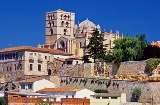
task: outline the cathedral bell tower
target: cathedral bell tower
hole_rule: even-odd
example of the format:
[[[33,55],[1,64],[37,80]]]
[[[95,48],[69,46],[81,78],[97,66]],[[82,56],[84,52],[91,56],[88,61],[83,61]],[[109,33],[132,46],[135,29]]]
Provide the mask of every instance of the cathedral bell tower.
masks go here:
[[[73,32],[75,17],[75,13],[70,12],[66,12],[62,10],[58,9],[58,10],[51,12],[47,12],[46,15],[46,43],[53,42],[54,42],[61,37],[70,38],[74,37]]]

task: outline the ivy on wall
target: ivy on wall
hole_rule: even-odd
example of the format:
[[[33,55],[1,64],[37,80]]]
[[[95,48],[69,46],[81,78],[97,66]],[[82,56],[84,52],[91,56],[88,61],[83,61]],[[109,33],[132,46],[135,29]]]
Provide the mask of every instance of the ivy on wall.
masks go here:
[[[149,58],[151,59],[147,59],[146,63],[148,64],[146,66],[149,73],[153,73],[151,72],[158,67],[156,66],[160,64],[160,58]]]

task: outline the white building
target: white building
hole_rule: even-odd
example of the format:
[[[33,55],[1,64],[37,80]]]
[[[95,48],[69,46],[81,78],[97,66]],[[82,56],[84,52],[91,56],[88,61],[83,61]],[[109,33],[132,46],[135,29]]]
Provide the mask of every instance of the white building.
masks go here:
[[[55,97],[56,97],[57,100],[60,100],[62,98],[88,98],[89,100],[90,96],[90,95],[94,95],[96,93],[87,89],[72,88],[44,88],[44,89],[37,91],[37,93],[49,95]]]
[[[45,79],[41,78],[30,78],[32,79],[28,79],[20,81],[19,83],[20,89],[19,87],[19,92],[23,92],[26,93],[24,92],[28,93],[35,92],[42,89],[47,88],[54,88],[55,86],[55,84]]]

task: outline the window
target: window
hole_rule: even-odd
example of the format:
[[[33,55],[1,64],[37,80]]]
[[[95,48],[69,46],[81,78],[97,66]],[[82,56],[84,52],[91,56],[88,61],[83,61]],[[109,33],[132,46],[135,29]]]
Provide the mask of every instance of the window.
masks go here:
[[[5,54],[5,59],[7,59],[8,58],[8,54]]]
[[[52,25],[54,28],[54,21],[52,21]]]
[[[74,95],[72,95],[72,98],[74,98]]]
[[[100,99],[100,97],[96,97],[96,99]]]
[[[64,21],[62,21],[61,24],[62,28],[64,25]]]
[[[15,53],[13,53],[13,59],[15,59]]]
[[[33,70],[33,66],[32,68],[33,64],[30,64],[30,70]]]
[[[66,95],[66,98],[68,98],[68,95]]]
[[[69,23],[67,22],[66,22],[66,26],[67,28]]]
[[[47,56],[45,56],[45,59],[47,59]]]
[[[117,99],[119,97],[111,97],[111,99]]]
[[[2,54],[2,60],[4,60],[4,54]]]
[[[22,70],[22,64],[19,64],[19,69]]]
[[[1,53],[0,55],[0,61],[2,58]]]
[[[14,66],[15,71],[17,68],[15,63]]]
[[[18,58],[18,52],[16,52],[15,57],[17,60]]]
[[[7,66],[7,70],[8,72],[8,68]]]
[[[51,35],[53,34],[53,29],[50,29]]]
[[[21,84],[21,89],[25,89],[25,84]]]
[[[72,61],[67,61],[67,64],[72,64]]]
[[[102,97],[102,99],[109,99],[109,97]]]
[[[41,71],[41,66],[42,65],[38,64],[38,71]]]
[[[9,54],[10,58],[11,60],[12,58],[12,53]]]
[[[32,84],[28,84],[28,89],[32,89]]]

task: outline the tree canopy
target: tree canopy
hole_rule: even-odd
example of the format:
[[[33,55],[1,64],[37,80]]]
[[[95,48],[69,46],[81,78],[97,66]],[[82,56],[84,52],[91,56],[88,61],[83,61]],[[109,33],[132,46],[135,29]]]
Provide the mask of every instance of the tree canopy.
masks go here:
[[[145,48],[148,44],[148,42],[145,34],[140,34],[142,35],[138,35],[134,38],[130,38],[132,37],[127,36],[123,38],[115,40],[114,42],[115,46],[113,52],[113,58],[114,62],[118,64],[119,66],[120,62],[128,61],[139,60],[140,60],[144,59],[144,55],[143,52]]]
[[[86,56],[94,59],[94,63],[96,59],[100,60],[104,60],[105,54],[106,54],[106,50],[105,46],[107,46],[102,42],[105,41],[104,38],[104,33],[101,33],[97,30],[99,29],[94,29],[96,30],[93,30],[92,36],[93,37],[89,38],[89,44],[85,47],[84,47],[86,50],[87,55],[84,55]],[[87,57],[83,57],[85,58]]]

